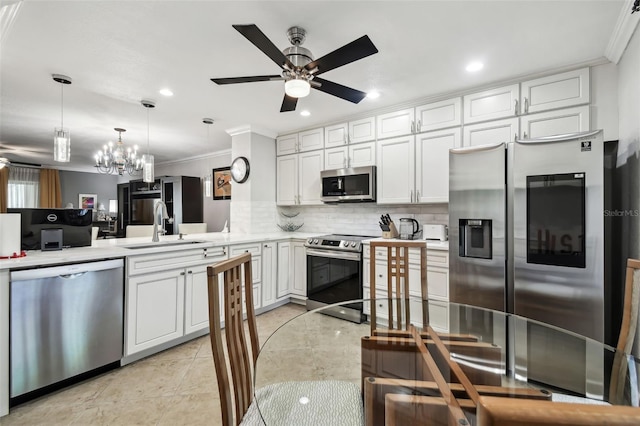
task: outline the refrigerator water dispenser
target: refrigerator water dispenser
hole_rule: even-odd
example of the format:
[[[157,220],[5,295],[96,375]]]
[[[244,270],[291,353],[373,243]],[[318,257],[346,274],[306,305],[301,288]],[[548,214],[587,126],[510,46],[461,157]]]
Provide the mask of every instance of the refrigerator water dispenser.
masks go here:
[[[459,219],[459,253],[460,257],[488,259],[492,259],[492,220],[482,219]]]

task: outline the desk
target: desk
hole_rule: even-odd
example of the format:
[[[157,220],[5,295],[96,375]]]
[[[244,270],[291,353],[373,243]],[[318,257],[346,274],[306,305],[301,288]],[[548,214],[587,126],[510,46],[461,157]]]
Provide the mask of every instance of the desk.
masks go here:
[[[323,313],[340,308],[338,304],[305,313],[284,324],[263,345],[255,367],[255,389],[286,381],[316,381],[337,380],[353,382],[362,387],[366,425],[417,424],[429,420],[436,424],[449,424],[453,415],[461,416],[458,424],[476,424],[478,408],[477,395],[495,406],[495,401],[484,397],[517,398],[538,401],[560,407],[554,401],[576,401],[602,404],[637,405],[640,362],[637,358],[615,353],[615,349],[567,331],[513,315],[452,303],[448,307],[450,314],[449,333],[438,332],[434,337],[428,324],[423,324],[423,308],[429,303],[418,299],[408,299],[414,331],[391,331],[381,315],[387,312],[388,304],[397,305],[397,300],[377,299],[378,323],[375,336],[369,323],[358,324],[338,319]],[[540,348],[527,347],[527,334],[562,334],[569,346],[583,347],[581,359],[565,359],[566,348],[557,346]],[[266,425],[275,424],[273,414],[256,392],[256,402]],[[640,424],[640,408],[631,408],[634,424]],[[452,411],[450,397],[455,397],[457,409]],[[430,358],[438,373],[432,371],[426,358]],[[305,395],[293,396],[292,403],[297,403]],[[610,391],[612,378],[620,384]],[[531,375],[550,381],[531,380]],[[470,383],[458,376],[461,370]],[[424,343],[428,356],[419,348]]]

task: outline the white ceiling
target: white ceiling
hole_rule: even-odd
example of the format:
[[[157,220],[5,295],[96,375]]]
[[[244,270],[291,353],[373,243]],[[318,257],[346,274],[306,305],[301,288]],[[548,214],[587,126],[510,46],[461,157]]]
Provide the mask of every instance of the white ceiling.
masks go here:
[[[0,155],[15,161],[61,166],[53,161],[53,128],[61,123],[61,87],[50,76],[55,73],[70,76],[74,84],[64,86],[64,125],[71,130],[72,150],[70,168],[81,169],[92,163],[96,150],[109,140],[116,140],[115,126],[127,129],[123,137],[125,144],[147,146],[147,110],[139,104],[142,99],[156,100],[156,108],[150,111],[150,145],[157,162],[194,157],[230,148],[232,140],[225,130],[245,125],[282,133],[334,122],[395,104],[467,89],[506,79],[602,60],[626,1],[622,0],[584,1],[102,1],[41,1],[23,0],[10,27],[3,22],[0,56]],[[234,29],[231,24],[256,24],[280,49],[289,46],[285,30],[296,24],[308,30],[305,46],[318,58],[367,33],[380,53],[323,74],[323,78],[367,92],[375,89],[382,94],[378,100],[364,99],[358,106],[316,90],[298,102],[297,112],[279,113],[284,91],[282,81],[216,86],[209,78],[279,74],[280,68]],[[470,60],[483,60],[485,69],[473,75],[463,69]],[[157,93],[163,87],[171,88],[175,96],[168,98]],[[201,120],[208,116],[216,121],[208,128]],[[312,115],[304,118],[298,113],[305,108]],[[0,5],[15,5],[16,1],[0,1]]]

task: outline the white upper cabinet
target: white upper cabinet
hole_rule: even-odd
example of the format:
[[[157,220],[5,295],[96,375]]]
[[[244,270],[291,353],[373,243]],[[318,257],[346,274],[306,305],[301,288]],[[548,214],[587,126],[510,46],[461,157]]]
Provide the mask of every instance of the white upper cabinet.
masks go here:
[[[448,202],[449,190],[449,149],[459,147],[461,136],[460,128],[454,128],[446,130],[442,130],[421,134],[416,136],[416,196],[415,198],[417,203],[444,203]]]
[[[375,165],[376,163],[376,158],[375,154],[376,150],[376,146],[375,142],[371,142],[367,143],[362,143],[327,149],[325,149],[325,156],[324,169],[327,170],[351,167],[355,167]]]
[[[298,204],[322,204],[321,197],[322,192],[320,175],[322,170],[324,170],[324,151],[313,151],[304,153],[298,154],[299,158],[298,173]]]
[[[379,141],[377,147],[377,204],[401,204],[412,203],[414,199],[415,159],[415,137],[412,135]]]
[[[319,128],[294,134],[276,137],[276,154],[278,156],[320,149],[324,148],[324,128]]]
[[[337,147],[345,145],[348,143],[348,123],[342,123],[335,125],[329,126],[324,128],[325,140],[325,148]]]
[[[578,132],[586,131],[590,130],[590,110],[588,105],[585,106],[568,108],[523,116],[520,118],[522,131],[521,136],[524,138],[534,138]]]
[[[417,107],[415,109],[415,115],[417,122],[415,125],[416,133],[420,133],[438,129],[460,126],[462,117],[461,110],[461,98],[458,97]]]
[[[362,119],[346,123],[342,123],[330,126],[324,128],[325,148],[329,148],[364,142],[376,141],[375,117],[370,117],[368,118]]]
[[[410,108],[376,116],[377,128],[377,138],[380,139],[390,138],[410,134],[414,132],[415,114],[414,108]]]
[[[292,155],[277,157],[277,205],[296,205],[298,198],[298,157],[297,153]]]
[[[283,206],[288,205],[313,204],[322,204],[321,199],[321,184],[320,173],[324,168],[324,150],[317,150],[308,152],[286,156],[277,157],[276,189],[277,205]]]
[[[376,122],[375,117],[370,117],[368,118],[362,119],[355,121],[349,122],[348,124],[349,134],[348,132],[349,143],[358,143],[375,141],[376,137]]]
[[[282,136],[277,137],[276,142],[276,155],[280,156],[281,155],[286,155],[296,153],[298,148],[298,133]]]
[[[521,85],[521,95],[520,110],[521,114],[526,114],[590,103],[590,79],[589,68],[581,69],[536,79],[523,82]]]
[[[513,141],[519,136],[519,127],[518,118],[510,118],[512,119],[497,120],[489,122],[470,125],[465,125],[463,129],[463,146],[473,146]]]
[[[317,129],[310,130],[298,133],[298,152],[305,152],[324,148],[324,128],[319,128]]]
[[[516,116],[519,110],[518,106],[519,94],[519,84],[514,84],[509,86],[493,89],[464,96],[464,122],[465,124]]]

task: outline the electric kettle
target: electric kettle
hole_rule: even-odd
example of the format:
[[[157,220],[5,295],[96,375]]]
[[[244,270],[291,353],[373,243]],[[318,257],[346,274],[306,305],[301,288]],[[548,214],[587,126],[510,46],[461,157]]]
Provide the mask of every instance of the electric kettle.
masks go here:
[[[399,223],[399,238],[406,240],[411,240],[419,238],[420,232],[420,227],[418,221],[412,218],[400,218]]]

